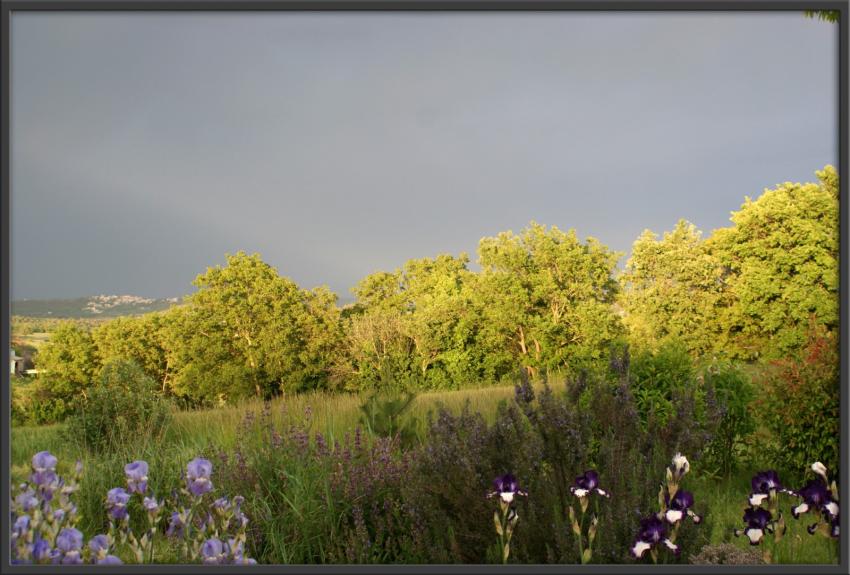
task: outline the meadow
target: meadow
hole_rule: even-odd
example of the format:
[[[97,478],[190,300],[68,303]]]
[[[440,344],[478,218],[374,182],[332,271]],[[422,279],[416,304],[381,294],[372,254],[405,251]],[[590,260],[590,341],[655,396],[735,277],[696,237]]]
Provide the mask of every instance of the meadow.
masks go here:
[[[315,392],[274,399],[270,402],[251,400],[223,408],[189,411],[177,411],[162,437],[157,439],[130,438],[105,452],[92,452],[73,438],[64,424],[14,427],[12,431],[12,483],[27,480],[32,454],[47,449],[59,459],[61,469],[68,471],[79,458],[84,470],[79,494],[80,526],[87,538],[103,530],[106,515],[103,504],[108,489],[124,485],[124,464],[142,459],[150,464],[151,484],[159,494],[174,486],[186,463],[198,455],[208,456],[214,463],[213,477],[218,493],[234,495],[233,487],[217,477],[217,454],[260,453],[268,448],[269,435],[249,429],[259,418],[277,430],[306,430],[314,447],[319,435],[326,444],[345,443],[355,429],[363,430],[363,442],[381,440],[364,428],[361,416],[362,395]],[[702,546],[733,545],[752,560],[758,560],[760,553],[753,552],[746,537],[735,537],[751,489],[750,479],[759,469],[743,466],[725,478],[709,473],[701,475],[700,463],[695,462],[691,468],[689,485],[704,514]],[[427,439],[426,420],[435,418],[438,407],[458,416],[466,408],[481,415],[488,426],[496,423],[498,408],[515,402],[516,389],[513,385],[477,389],[419,394],[406,414],[406,419],[418,422],[416,448]],[[776,563],[816,564],[837,562],[835,540],[811,536],[806,530],[807,522],[788,519],[788,530],[781,545],[776,545],[773,558]],[[309,476],[318,469],[300,465],[292,467],[288,479],[293,499],[284,499],[287,509],[276,510],[282,516],[292,515],[306,521],[322,512],[315,507],[319,502],[307,494],[320,478]],[[291,543],[283,540],[254,556],[260,562],[307,562],[304,558],[311,555],[314,560],[347,561],[344,557],[317,551],[311,543],[289,533]],[[158,562],[180,562],[176,548],[164,540],[158,543]],[[259,480],[253,502],[268,499]],[[657,484],[663,481],[663,469],[658,469]],[[699,550],[691,548],[688,552],[692,560]],[[538,396],[544,388],[539,384],[533,387]],[[267,525],[252,525],[259,530],[268,529]],[[495,477],[502,470],[494,468],[492,473]],[[306,549],[300,551],[291,547],[299,545]]]

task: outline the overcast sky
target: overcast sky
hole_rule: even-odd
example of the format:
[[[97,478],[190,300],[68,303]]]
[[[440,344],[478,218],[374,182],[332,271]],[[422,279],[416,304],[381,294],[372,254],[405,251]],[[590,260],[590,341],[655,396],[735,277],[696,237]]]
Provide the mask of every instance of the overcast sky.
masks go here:
[[[683,217],[707,232],[726,225],[743,200],[783,181],[813,181],[814,171],[838,160],[837,26],[806,18],[800,13],[257,13],[16,13],[12,16],[12,202],[12,299],[117,294],[169,297],[191,293],[194,276],[239,250],[254,252],[303,287],[325,284],[345,298],[358,279],[377,270],[394,270],[408,259],[467,251],[474,261],[478,239],[509,229],[518,232],[533,220],[595,238],[625,253],[643,229],[669,230]]]

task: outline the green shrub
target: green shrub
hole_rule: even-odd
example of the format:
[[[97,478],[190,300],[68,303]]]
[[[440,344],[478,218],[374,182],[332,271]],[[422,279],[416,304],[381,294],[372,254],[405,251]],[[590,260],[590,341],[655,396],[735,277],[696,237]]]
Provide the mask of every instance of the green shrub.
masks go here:
[[[664,344],[656,351],[643,350],[635,354],[630,363],[629,373],[632,384],[632,391],[641,420],[646,423],[651,416],[661,425],[665,425],[670,417],[674,415],[675,409],[674,395],[684,390],[693,382],[694,370],[693,362],[684,345],[676,341],[672,340]]]
[[[748,436],[755,431],[755,420],[752,413],[752,405],[755,398],[755,389],[750,380],[738,367],[730,363],[718,363],[707,367],[704,373],[705,384],[713,393],[721,414],[714,438],[707,447],[704,462],[705,468],[712,469],[728,477],[737,467],[742,452],[746,449]]]
[[[830,469],[838,469],[839,460],[838,441],[840,430],[840,409],[839,358],[837,337],[823,329],[813,325],[810,329],[808,343],[802,351],[800,359],[789,359],[776,361],[762,374],[761,383],[763,390],[757,403],[759,417],[770,431],[775,442],[772,455],[780,465],[789,470],[798,470],[815,461],[821,461]]]
[[[396,394],[382,395],[378,393],[371,394],[360,406],[361,414],[360,423],[372,434],[380,437],[397,438],[403,446],[410,446],[417,440],[417,420],[408,415],[417,394],[409,392],[403,394]]]
[[[68,430],[71,437],[84,443],[87,448],[98,451],[108,450],[130,442],[137,443],[160,439],[171,419],[171,408],[169,402],[163,398],[155,382],[133,360],[115,359],[103,366],[99,382],[89,389],[76,414],[71,417]]]

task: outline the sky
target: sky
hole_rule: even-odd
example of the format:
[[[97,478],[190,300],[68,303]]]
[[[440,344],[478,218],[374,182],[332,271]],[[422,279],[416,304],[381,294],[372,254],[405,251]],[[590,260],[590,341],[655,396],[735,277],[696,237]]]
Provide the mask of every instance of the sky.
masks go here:
[[[17,12],[11,19],[11,299],[73,298],[104,293],[175,298],[193,292],[192,279],[239,250],[255,253],[303,288],[326,285],[346,300],[358,280],[378,270],[393,271],[409,259],[467,252],[475,262],[478,239],[508,230],[518,233],[532,221],[594,237],[627,257],[633,241],[647,228],[662,233],[684,217],[705,232],[730,225],[729,216],[748,197],[786,181],[815,181],[814,171],[838,161],[838,27],[794,12],[752,13],[567,12],[533,13],[167,13]]]

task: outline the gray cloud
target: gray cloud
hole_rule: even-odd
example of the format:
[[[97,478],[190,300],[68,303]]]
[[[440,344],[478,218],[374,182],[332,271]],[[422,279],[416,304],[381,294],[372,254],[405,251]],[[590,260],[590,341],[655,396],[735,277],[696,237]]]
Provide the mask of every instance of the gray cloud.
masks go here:
[[[410,258],[465,251],[473,255],[479,238],[507,229],[520,230],[532,219],[594,237],[625,253],[642,229],[667,230],[682,216],[706,231],[725,225],[742,200],[782,181],[809,181],[824,164],[837,162],[837,27],[789,13],[491,13],[419,14],[173,13],[16,13],[12,20],[12,298],[69,297],[99,293],[126,293],[162,297],[190,293],[192,277],[236,250],[259,251],[267,261],[304,287],[326,284],[344,297],[359,278],[378,269],[394,269]]]

